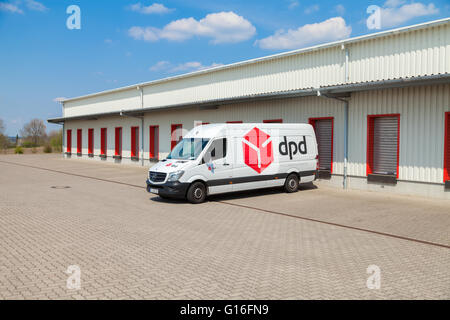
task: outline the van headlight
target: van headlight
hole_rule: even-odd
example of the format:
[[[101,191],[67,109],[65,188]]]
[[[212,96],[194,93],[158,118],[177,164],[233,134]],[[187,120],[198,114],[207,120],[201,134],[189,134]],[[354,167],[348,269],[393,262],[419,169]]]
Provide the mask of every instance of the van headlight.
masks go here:
[[[174,182],[174,181],[178,181],[184,173],[184,171],[182,170],[180,170],[169,174],[168,179],[167,181]]]

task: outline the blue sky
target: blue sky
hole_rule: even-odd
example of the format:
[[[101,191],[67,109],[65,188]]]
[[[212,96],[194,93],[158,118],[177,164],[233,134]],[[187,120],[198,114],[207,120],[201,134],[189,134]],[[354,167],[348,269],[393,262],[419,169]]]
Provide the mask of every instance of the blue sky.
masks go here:
[[[61,97],[71,97],[193,71],[221,64],[226,64],[308,46],[412,24],[450,17],[450,4],[449,0],[417,1],[394,0],[382,1],[357,1],[247,0],[207,1],[185,0],[157,1],[101,0],[0,0],[0,118],[4,119],[8,135],[15,135],[26,122],[35,117],[44,119],[61,116],[61,107],[54,99]],[[78,5],[81,10],[81,29],[69,30],[65,24],[69,15],[65,12],[69,5]],[[369,5],[378,5],[381,9],[381,30],[367,29],[366,20],[369,15],[366,10]],[[49,125],[50,130],[59,126]]]

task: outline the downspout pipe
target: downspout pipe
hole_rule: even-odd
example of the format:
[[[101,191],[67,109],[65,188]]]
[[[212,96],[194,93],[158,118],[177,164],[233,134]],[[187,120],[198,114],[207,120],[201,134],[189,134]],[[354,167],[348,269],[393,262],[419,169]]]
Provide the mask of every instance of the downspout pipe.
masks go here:
[[[344,103],[344,167],[343,184],[343,188],[347,190],[348,184],[348,135],[349,113],[349,101],[345,99],[335,96],[320,92],[317,88],[317,96],[322,96],[329,99],[333,99]],[[349,50],[343,43],[340,49],[344,51],[345,56],[344,65],[344,82],[347,84],[349,81]]]
[[[142,153],[141,165],[144,166],[144,115],[142,115],[141,120],[141,142],[142,140],[141,147],[141,155]],[[137,86],[137,90],[141,91],[140,92],[140,97],[141,109],[145,108],[144,107],[144,102],[143,87],[141,86]]]
[[[347,190],[348,182],[348,126],[349,120],[348,122],[349,114],[349,101],[345,99],[323,93],[322,93],[318,90],[317,92],[317,96],[322,96],[326,98],[331,99],[337,100],[344,103],[344,169],[343,188]]]
[[[347,190],[348,184],[348,135],[349,113],[349,101],[345,99],[336,96],[325,94],[327,93],[321,93],[320,90],[317,90],[317,96],[322,96],[326,98],[337,100],[344,103],[344,167],[343,188]],[[348,47],[342,44],[341,48],[344,52],[345,56],[344,65],[344,82],[347,84],[349,81],[349,51]]]
[[[62,139],[61,143],[62,151],[61,149],[62,155],[63,159],[64,157],[65,151],[64,153],[65,145],[65,140],[66,142],[65,135],[65,122],[63,122],[62,127]]]

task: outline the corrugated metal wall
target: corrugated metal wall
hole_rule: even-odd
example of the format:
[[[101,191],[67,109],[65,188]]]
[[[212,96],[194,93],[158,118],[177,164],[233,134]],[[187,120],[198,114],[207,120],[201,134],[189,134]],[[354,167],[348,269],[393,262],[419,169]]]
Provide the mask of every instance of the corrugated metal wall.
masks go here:
[[[423,29],[410,32],[393,35],[380,39],[374,39],[350,46],[349,65],[349,81],[353,83],[384,80],[439,74],[450,73],[450,22],[445,25],[437,26],[433,28]]]
[[[144,107],[153,107],[245,96],[298,89],[315,88],[345,84],[345,52],[337,46],[249,64],[154,84],[144,87]],[[425,29],[404,31],[397,34],[358,42],[348,45],[349,53],[349,82],[363,82],[384,80],[407,77],[450,73],[450,22],[444,25],[429,27]],[[69,101],[64,104],[64,117],[90,114],[140,108],[140,92],[135,88],[124,91],[111,93],[79,100]]]
[[[437,183],[442,183],[443,178],[444,126],[444,113],[450,110],[450,84],[441,85],[382,90],[355,93],[351,96],[349,111],[349,175],[366,177],[367,115],[400,113],[400,138],[399,179],[404,180]],[[160,145],[161,158],[170,151],[170,124],[181,123],[186,130],[192,129],[195,121],[215,123],[237,120],[248,122],[261,122],[265,120],[282,118],[286,122],[298,122],[307,123],[310,117],[334,117],[334,129],[333,174],[343,174],[344,130],[344,108],[343,103],[321,97],[306,97],[271,101],[244,103],[220,107],[216,110],[201,110],[195,108],[173,111],[146,113],[144,131],[144,158],[148,160],[149,144],[149,125],[159,125]],[[87,154],[87,128],[95,128],[95,154],[99,154],[100,144],[100,127],[108,127],[108,155],[112,156],[114,152],[114,127],[123,126],[123,158],[130,157],[130,134],[131,126],[140,126],[140,119],[110,117],[92,121],[74,121],[66,123],[66,129],[73,129],[72,153],[76,153],[76,129],[83,128],[83,153]]]
[[[450,85],[440,85],[436,86],[427,86],[362,92],[353,94],[351,99],[349,113],[349,175],[366,176],[366,168],[367,124],[367,115],[400,113],[400,144],[399,167],[399,179],[403,180],[438,183],[442,183],[443,179],[444,139],[444,116],[445,112],[450,111]]]
[[[149,86],[144,88],[144,105],[147,107],[181,103],[196,102],[234,97],[238,97],[258,94],[293,90],[297,89],[324,86],[343,83],[344,79],[344,52],[337,47],[270,61],[265,61],[230,69],[215,72],[205,75],[200,75],[181,80],[167,82]]]

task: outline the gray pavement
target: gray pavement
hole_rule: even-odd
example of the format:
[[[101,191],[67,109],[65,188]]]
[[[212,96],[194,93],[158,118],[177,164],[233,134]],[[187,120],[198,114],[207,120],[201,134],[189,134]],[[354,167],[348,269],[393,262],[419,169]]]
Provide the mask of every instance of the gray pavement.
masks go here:
[[[334,189],[316,183],[317,188],[305,187],[294,195],[271,190],[212,197],[208,203],[193,205],[180,201],[165,201],[147,193],[144,188],[147,168],[109,164],[75,159],[65,160],[58,155],[9,155],[0,157],[0,299],[393,299],[450,299],[450,201]],[[81,290],[68,289],[66,285],[69,275],[65,272],[70,265],[80,266]],[[366,270],[369,265],[377,265],[381,271],[381,289],[368,289],[366,283],[369,276]]]

